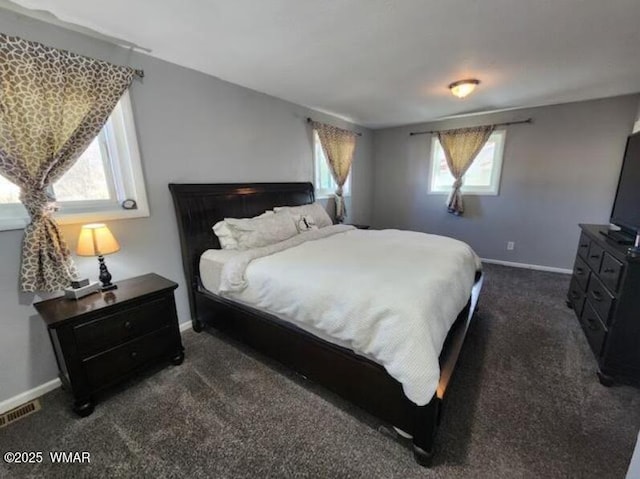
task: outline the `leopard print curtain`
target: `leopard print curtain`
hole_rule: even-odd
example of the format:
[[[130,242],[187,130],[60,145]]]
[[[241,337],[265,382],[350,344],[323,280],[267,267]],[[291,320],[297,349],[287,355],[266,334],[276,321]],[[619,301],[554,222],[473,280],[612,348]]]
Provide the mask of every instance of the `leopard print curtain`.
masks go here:
[[[489,138],[494,129],[493,125],[470,128],[440,131],[437,135],[444,152],[449,169],[454,179],[452,190],[447,201],[447,208],[449,212],[460,217],[464,212],[464,205],[462,197],[461,189],[463,182],[463,177]]]
[[[134,69],[114,65],[21,39],[0,34],[0,173],[21,188],[21,199],[31,218],[31,223],[26,227],[23,243],[20,285],[24,291],[59,291],[78,275],[69,250],[52,215],[56,209],[55,200],[49,193],[49,186],[70,168],[99,132],[124,92],[129,86],[135,73]]]
[[[338,223],[342,223],[347,213],[343,195],[343,188],[350,171],[353,159],[356,143],[356,133],[329,125],[317,122],[312,122],[312,127],[317,131],[323,150],[328,161],[328,165],[333,178],[337,185],[335,194],[336,210],[335,216]]]

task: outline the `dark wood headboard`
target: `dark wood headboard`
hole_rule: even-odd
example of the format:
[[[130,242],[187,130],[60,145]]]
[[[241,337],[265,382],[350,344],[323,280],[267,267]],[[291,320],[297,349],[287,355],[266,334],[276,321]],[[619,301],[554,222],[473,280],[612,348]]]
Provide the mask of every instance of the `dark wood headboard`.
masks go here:
[[[169,188],[173,197],[179,231],[183,264],[189,290],[189,298],[193,314],[194,293],[200,285],[199,274],[199,258],[206,249],[220,249],[220,244],[212,229],[215,223],[225,218],[241,218],[252,217],[278,206],[295,206],[314,202],[314,188],[310,182],[302,183],[188,184],[169,183]]]

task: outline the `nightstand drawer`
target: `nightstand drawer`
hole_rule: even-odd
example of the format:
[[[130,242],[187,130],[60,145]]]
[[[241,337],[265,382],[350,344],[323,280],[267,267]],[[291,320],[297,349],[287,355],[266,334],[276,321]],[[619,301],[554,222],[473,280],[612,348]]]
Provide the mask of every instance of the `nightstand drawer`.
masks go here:
[[[170,351],[171,344],[177,342],[169,327],[161,329],[91,358],[84,360],[85,369],[91,388],[97,390],[109,385],[129,373]]]
[[[600,271],[600,277],[603,283],[614,293],[617,291],[623,269],[623,264],[605,251]]]
[[[577,257],[574,266],[573,275],[582,289],[586,291],[588,283],[590,274],[590,270],[586,263],[579,257]]]
[[[588,300],[599,315],[602,320],[605,324],[608,324],[608,319],[615,300],[611,293],[606,289],[597,276],[592,275],[587,292],[587,296]]]
[[[163,327],[170,323],[172,315],[167,313],[174,308],[166,296],[155,299],[107,316],[73,327],[78,350],[82,357],[87,357],[123,343],[127,341]]]

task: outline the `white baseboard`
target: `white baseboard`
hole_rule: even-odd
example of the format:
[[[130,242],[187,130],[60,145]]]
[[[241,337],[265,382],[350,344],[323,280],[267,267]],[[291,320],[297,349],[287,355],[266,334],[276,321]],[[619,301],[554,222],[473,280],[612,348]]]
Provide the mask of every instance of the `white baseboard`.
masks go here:
[[[182,332],[193,329],[192,328],[192,323],[191,321],[187,321],[179,324],[179,328],[181,332]]]
[[[49,392],[61,386],[60,380],[56,378],[32,389],[0,402],[0,415],[15,408],[27,402],[40,397]]]
[[[571,274],[574,272],[570,269],[561,268],[539,265],[528,264],[498,260],[481,258],[482,262],[492,264],[496,264],[506,266],[528,269],[550,272],[560,273],[567,274]]]

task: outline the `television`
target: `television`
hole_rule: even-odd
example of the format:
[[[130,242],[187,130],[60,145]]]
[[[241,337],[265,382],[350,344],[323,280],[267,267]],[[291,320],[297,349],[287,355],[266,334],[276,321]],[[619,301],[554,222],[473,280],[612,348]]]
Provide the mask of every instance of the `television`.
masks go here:
[[[628,137],[627,143],[616,194],[611,215],[610,222],[620,227],[622,233],[628,236],[632,241],[640,236],[640,131]]]

